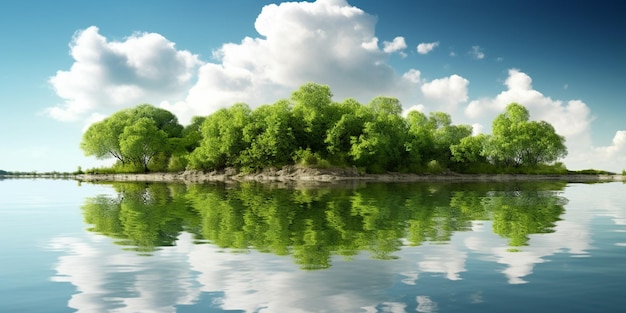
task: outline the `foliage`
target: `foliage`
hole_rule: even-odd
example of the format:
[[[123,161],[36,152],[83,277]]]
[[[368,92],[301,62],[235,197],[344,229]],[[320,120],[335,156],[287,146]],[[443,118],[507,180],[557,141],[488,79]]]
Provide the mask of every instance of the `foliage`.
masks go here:
[[[240,164],[251,169],[261,169],[267,167],[279,167],[290,163],[293,152],[297,145],[293,130],[291,110],[288,103],[285,99],[272,105],[265,105],[258,108],[251,113],[249,123],[245,125],[242,131],[246,148],[242,152],[240,158]]]
[[[586,169],[582,170],[574,171],[569,171],[569,174],[573,174],[592,175],[613,175],[614,173],[603,170],[593,169]],[[621,172],[624,173],[624,172],[625,171]]]
[[[168,136],[164,130],[158,129],[154,121],[148,118],[144,117],[137,120],[134,124],[126,126],[119,138],[121,151],[123,155],[134,164],[138,164],[143,167],[144,171],[148,172],[148,165],[154,156],[161,152]]]
[[[85,221],[91,225],[90,230],[116,239],[117,244],[142,254],[149,254],[163,246],[172,246],[182,231],[192,233],[198,241],[207,241],[222,248],[237,251],[255,250],[280,255],[289,255],[304,269],[313,270],[331,267],[333,256],[342,256],[347,259],[364,251],[375,259],[395,259],[395,253],[405,244],[416,246],[426,243],[448,243],[455,233],[472,230],[473,221],[493,220],[493,232],[508,240],[511,247],[522,247],[529,244],[530,235],[552,232],[567,201],[559,193],[565,186],[563,182],[544,183],[464,184],[371,184],[357,188],[335,188],[299,189],[270,188],[262,184],[246,183],[229,186],[221,184],[198,184],[186,186],[182,184],[113,183],[118,195],[88,198],[82,208]]]
[[[157,154],[164,154],[162,162],[166,163],[173,151],[172,147],[166,144],[170,138],[181,138],[183,128],[178,122],[176,117],[169,111],[146,104],[142,104],[134,108],[122,110],[99,122],[92,124],[83,135],[80,147],[87,156],[94,156],[100,159],[115,158],[122,167],[131,164],[140,171],[148,171],[150,162]]]
[[[356,167],[367,173],[402,172],[419,173],[441,173],[447,170],[464,173],[562,173],[566,170],[555,162],[567,154],[564,138],[556,133],[552,125],[543,121],[529,121],[530,114],[526,108],[516,103],[511,103],[493,122],[493,134],[472,135],[472,127],[468,125],[454,125],[450,115],[443,112],[431,112],[427,115],[415,110],[402,117],[402,105],[397,98],[378,96],[365,105],[349,97],[342,102],[333,102],[330,87],[308,82],[291,94],[290,99],[284,99],[252,109],[245,102],[221,109],[205,117],[195,116],[187,127],[182,127],[171,112],[144,104],[131,109],[122,110],[105,119],[90,126],[83,136],[81,147],[86,155],[117,160],[112,172],[178,171],[189,169],[208,171],[221,170],[232,167],[245,172],[250,172],[296,164],[321,167]]]
[[[523,165],[530,166],[553,162],[567,155],[564,137],[558,135],[550,124],[545,122],[528,121],[529,117],[529,113],[527,109],[516,103],[510,103],[503,114],[498,115],[493,122],[492,129],[493,134],[486,150],[488,157],[495,162],[508,166],[519,167]]]
[[[231,107],[222,109],[207,117],[202,124],[201,130],[202,138],[200,146],[191,153],[190,164],[193,168],[200,169],[222,169],[228,166],[235,166],[239,165],[239,158],[241,153],[246,147],[243,135],[243,129],[249,123],[251,111],[247,104],[239,103]]]

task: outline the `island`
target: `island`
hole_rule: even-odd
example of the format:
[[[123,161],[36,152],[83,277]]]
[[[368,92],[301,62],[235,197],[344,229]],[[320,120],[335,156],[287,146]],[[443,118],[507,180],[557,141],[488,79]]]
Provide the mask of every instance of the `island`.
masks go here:
[[[73,173],[19,173],[1,172],[0,177],[19,176],[71,177],[82,180],[188,181],[197,182],[212,180],[305,181],[371,180],[384,181],[469,180],[557,180],[577,181],[622,180],[623,175],[598,170],[570,171],[559,161],[567,155],[565,140],[548,121],[531,121],[529,111],[521,104],[511,103],[492,121],[492,134],[474,134],[472,125],[455,125],[449,113],[432,112],[428,115],[416,110],[404,114],[399,99],[379,95],[364,105],[352,98],[334,103],[330,86],[306,82],[288,98],[252,109],[246,103],[238,103],[205,116],[195,116],[187,126],[181,125],[174,114],[164,109],[145,104],[119,111],[101,121],[92,124],[84,133],[80,145],[85,155],[103,159],[112,159],[116,161],[111,167],[80,169]]]

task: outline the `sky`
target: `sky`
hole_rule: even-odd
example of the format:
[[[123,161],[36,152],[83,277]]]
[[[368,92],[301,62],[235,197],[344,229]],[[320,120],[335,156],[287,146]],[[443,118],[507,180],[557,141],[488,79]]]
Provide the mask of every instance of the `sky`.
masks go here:
[[[83,131],[92,123],[122,109],[146,103],[172,111],[184,125],[195,115],[205,116],[241,101],[254,107],[286,98],[303,83],[312,82],[329,85],[337,102],[350,97],[365,104],[378,95],[399,98],[405,111],[416,109],[426,113],[441,111],[450,114],[454,124],[473,124],[475,133],[491,133],[491,121],[512,101],[527,107],[532,120],[548,120],[565,139],[569,154],[563,161],[570,170],[593,168],[620,172],[626,168],[626,104],[623,96],[626,89],[626,20],[621,16],[625,5],[618,1],[598,1],[392,0],[326,0],[294,2],[251,0],[211,1],[90,1],[0,0],[0,119],[0,169],[12,171],[73,171],[108,164],[101,160],[85,156],[79,147]]]

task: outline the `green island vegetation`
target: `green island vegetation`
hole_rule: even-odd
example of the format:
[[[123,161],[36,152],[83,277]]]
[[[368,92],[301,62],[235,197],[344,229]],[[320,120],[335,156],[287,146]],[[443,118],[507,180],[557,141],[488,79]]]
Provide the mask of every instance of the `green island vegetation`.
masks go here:
[[[0,178],[6,177],[27,178],[60,178],[58,179],[72,178],[79,174],[84,174],[80,168],[76,171],[72,172],[61,172],[57,171],[43,172],[32,171],[28,172],[20,171],[10,171],[0,170]]]
[[[404,118],[399,100],[395,98],[379,96],[364,105],[351,98],[333,103],[330,87],[308,82],[292,93],[291,98],[264,105],[252,110],[247,104],[238,103],[205,117],[195,116],[189,125],[183,127],[171,112],[145,104],[119,111],[107,118],[90,126],[84,134],[80,146],[86,155],[102,159],[115,158],[116,162],[111,168],[86,169],[86,173],[180,172],[186,170],[214,171],[230,167],[248,173],[271,167],[276,168],[289,165],[329,168],[338,167],[355,167],[364,173],[400,172],[405,173],[442,173],[449,170],[460,173],[492,173],[567,174],[567,169],[558,160],[567,155],[564,137],[557,134],[551,124],[543,121],[529,121],[529,111],[520,104],[512,103],[492,123],[492,134],[472,135],[472,127],[468,125],[454,125],[449,113],[433,112],[427,116],[419,111],[412,111]]]
[[[188,126],[182,126],[172,112],[146,104],[119,111],[99,122],[92,124],[83,135],[80,145],[85,155],[103,159],[115,159],[114,166],[82,170],[80,166],[75,172],[13,172],[0,170],[0,177],[34,177],[67,178],[81,174],[105,174],[159,172],[181,172],[187,170],[210,171],[234,168],[244,173],[252,173],[267,168],[278,168],[289,165],[323,168],[357,168],[361,173],[376,174],[390,172],[425,174],[437,174],[449,171],[470,174],[564,174],[611,175],[616,173],[593,169],[570,171],[559,160],[567,155],[564,137],[557,134],[551,124],[543,121],[529,121],[529,111],[520,104],[512,103],[492,121],[492,134],[480,134],[473,137],[471,125],[454,125],[449,114],[441,112],[431,112],[428,116],[418,111],[412,111],[403,117],[401,103],[395,98],[379,96],[364,105],[351,98],[333,103],[330,87],[308,82],[292,93],[291,98],[264,105],[252,110],[247,104],[238,103],[205,117],[195,115]]]
[[[331,266],[333,255],[349,259],[363,251],[375,259],[393,259],[402,246],[417,246],[425,244],[447,244],[456,232],[472,231],[473,225],[489,222],[494,233],[502,237],[511,252],[523,251],[529,244],[530,235],[553,232],[568,200],[559,193],[568,185],[564,182],[471,183],[422,183],[404,184],[370,183],[360,186],[329,187],[300,189],[276,188],[263,184],[244,182],[235,186],[221,183],[205,184],[175,184],[118,182],[111,184],[119,195],[100,195],[86,199],[82,209],[85,222],[91,225],[89,231],[109,236],[125,249],[144,255],[149,255],[165,246],[173,246],[182,232],[191,233],[196,244],[210,243],[220,248],[245,253],[252,250],[279,255],[291,255],[296,263],[305,269],[323,269]]]

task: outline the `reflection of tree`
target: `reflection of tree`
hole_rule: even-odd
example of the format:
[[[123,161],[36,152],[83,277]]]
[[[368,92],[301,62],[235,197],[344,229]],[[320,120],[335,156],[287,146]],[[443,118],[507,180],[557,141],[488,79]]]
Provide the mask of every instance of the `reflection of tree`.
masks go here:
[[[433,186],[421,185],[422,189],[415,190],[406,201],[407,208],[412,212],[408,223],[408,231],[407,238],[412,245],[418,245],[425,241],[444,242],[449,241],[454,232],[471,230],[471,221],[488,219],[488,215],[480,200],[484,191],[477,189],[477,185],[441,185]]]
[[[484,207],[493,212],[493,229],[495,233],[503,237],[510,239],[509,246],[523,246],[527,245],[529,239],[528,235],[533,234],[549,233],[554,231],[553,228],[558,220],[560,215],[564,212],[564,205],[568,202],[565,198],[555,195],[553,191],[532,189],[526,188],[527,189],[511,190],[490,193],[490,195],[484,199]]]
[[[120,240],[121,244],[135,246],[138,251],[150,252],[159,246],[172,245],[181,231],[185,230],[220,247],[245,251],[249,249],[280,255],[291,255],[304,269],[320,269],[330,267],[333,254],[349,258],[363,251],[369,251],[375,259],[393,259],[404,239],[414,246],[427,241],[447,243],[455,232],[471,230],[472,221],[494,218],[494,232],[511,240],[510,245],[522,245],[527,243],[529,234],[549,232],[563,210],[564,199],[551,190],[560,189],[565,185],[541,185],[437,184],[371,184],[357,188],[327,188],[305,189],[273,188],[260,184],[244,183],[237,185],[212,184],[184,186],[179,185],[123,183],[114,185],[118,192],[118,198],[101,197],[89,198],[83,208],[86,222],[93,224],[92,230]]]
[[[122,183],[124,184],[113,184],[118,193],[118,197],[113,199],[102,196],[88,199],[83,208],[86,223],[94,225],[89,230],[119,239],[118,244],[129,246],[133,246],[135,250],[142,252],[150,252],[160,246],[171,246],[183,229],[184,220],[188,219],[189,211],[185,204],[184,198],[180,196],[172,197],[176,192],[176,185]]]

